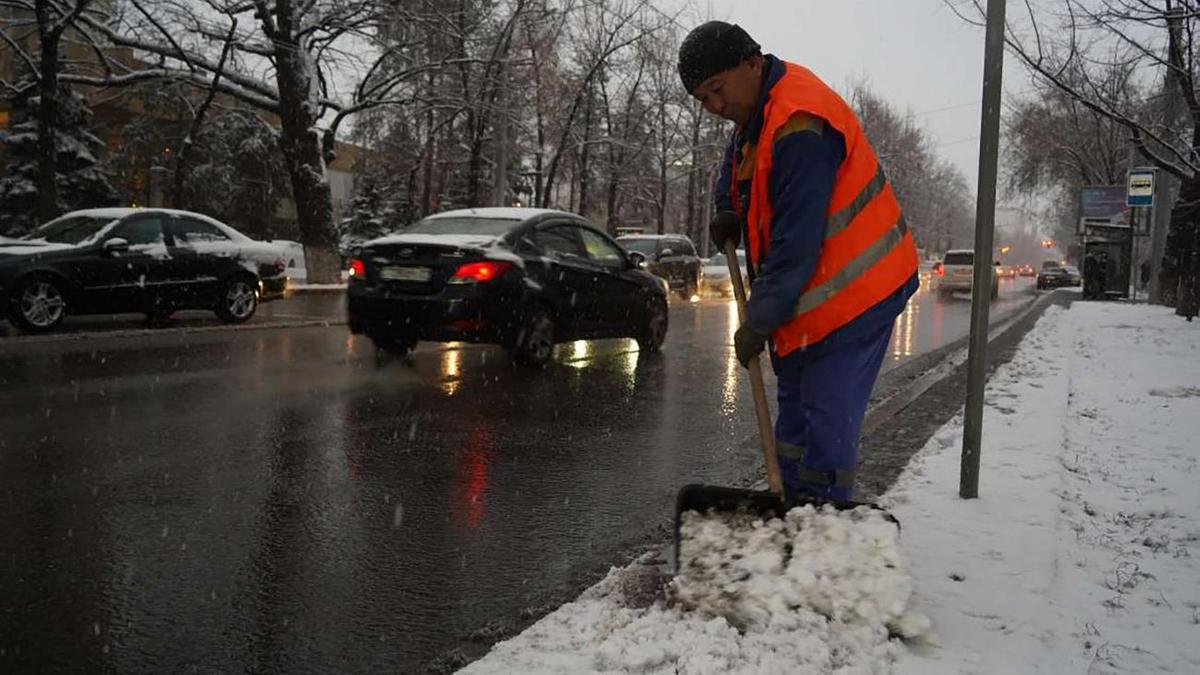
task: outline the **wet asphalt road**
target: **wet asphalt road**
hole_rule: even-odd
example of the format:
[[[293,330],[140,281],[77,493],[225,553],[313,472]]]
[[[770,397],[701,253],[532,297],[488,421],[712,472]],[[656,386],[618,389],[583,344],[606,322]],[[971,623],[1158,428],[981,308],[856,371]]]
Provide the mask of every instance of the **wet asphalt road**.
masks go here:
[[[0,514],[0,670],[233,671],[417,671],[454,664],[563,601],[644,545],[665,537],[676,488],[685,482],[744,483],[758,472],[751,399],[730,347],[736,310],[727,302],[674,305],[668,342],[661,355],[640,355],[630,340],[566,344],[543,372],[518,370],[494,347],[423,345],[409,360],[379,360],[368,342],[348,335],[343,327],[203,332],[0,343]],[[966,335],[970,304],[965,299],[938,301],[922,291],[899,320],[886,369]],[[1002,318],[1030,297],[1027,281],[1005,282],[995,313]],[[309,315],[336,310],[338,299],[296,299],[274,310]]]

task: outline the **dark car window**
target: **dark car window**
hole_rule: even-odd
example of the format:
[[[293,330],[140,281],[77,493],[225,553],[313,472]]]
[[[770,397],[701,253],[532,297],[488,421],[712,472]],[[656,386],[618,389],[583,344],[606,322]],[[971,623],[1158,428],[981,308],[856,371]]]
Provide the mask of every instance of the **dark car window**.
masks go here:
[[[974,261],[974,256],[973,252],[950,252],[945,255],[944,262],[945,265],[973,265]]]
[[[434,234],[454,234],[500,236],[505,234],[523,222],[516,219],[510,219],[475,217],[442,217],[422,220],[405,230],[405,233]]]
[[[115,219],[113,218],[101,218],[90,216],[78,216],[62,219],[47,224],[20,238],[24,240],[44,240],[51,243],[72,244],[78,244],[92,237]]]
[[[670,248],[675,255],[690,256],[695,256],[695,248],[689,240],[680,238],[667,240],[664,246]]]
[[[618,243],[628,251],[635,251],[643,254],[650,258],[656,257],[658,250],[658,240],[647,238],[622,238]]]
[[[606,266],[619,266],[624,264],[624,257],[619,249],[604,237],[590,230],[583,228],[579,228],[579,233],[582,239],[589,258]]]
[[[561,257],[572,256],[585,259],[587,255],[578,233],[578,228],[570,226],[556,226],[538,231],[534,236],[536,243],[547,255],[554,257]]]
[[[230,237],[214,225],[190,218],[174,218],[171,225],[173,239],[177,245],[184,246],[202,243],[223,242],[230,241]]]
[[[163,231],[160,216],[141,216],[120,223],[111,231],[111,237],[125,239],[131,246],[161,244],[164,242]]]

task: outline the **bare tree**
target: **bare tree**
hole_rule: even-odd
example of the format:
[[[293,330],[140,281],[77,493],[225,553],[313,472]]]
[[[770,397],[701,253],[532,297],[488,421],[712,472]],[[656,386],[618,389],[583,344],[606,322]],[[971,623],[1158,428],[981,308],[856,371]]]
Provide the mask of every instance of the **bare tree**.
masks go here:
[[[131,0],[65,16],[64,20],[96,56],[88,63],[75,63],[58,74],[60,81],[96,87],[115,87],[166,79],[187,83],[232,97],[278,119],[279,143],[285,157],[298,217],[301,239],[308,250],[309,278],[318,281],[336,280],[339,264],[335,249],[330,189],[325,174],[325,162],[331,158],[338,129],[352,115],[395,102],[406,84],[433,66],[424,62],[393,67],[404,46],[381,44],[377,39],[397,8],[384,0]],[[457,61],[450,55],[437,59],[438,67]],[[226,53],[232,68],[222,63]]]
[[[1086,108],[1122,126],[1139,155],[1180,182],[1179,198],[1173,206],[1166,249],[1159,278],[1164,289],[1177,288],[1176,313],[1190,319],[1200,312],[1200,98],[1197,93],[1196,35],[1200,16],[1200,2],[1190,0],[1059,0],[1054,11],[1025,0],[1023,16],[1006,27],[1006,44],[1028,70]],[[1157,107],[1119,96],[1105,83],[1114,69],[1130,69],[1141,75],[1152,74],[1162,79],[1164,96]],[[943,0],[963,19],[978,24],[984,10],[980,0]],[[1175,101],[1182,101],[1182,112],[1176,109]]]

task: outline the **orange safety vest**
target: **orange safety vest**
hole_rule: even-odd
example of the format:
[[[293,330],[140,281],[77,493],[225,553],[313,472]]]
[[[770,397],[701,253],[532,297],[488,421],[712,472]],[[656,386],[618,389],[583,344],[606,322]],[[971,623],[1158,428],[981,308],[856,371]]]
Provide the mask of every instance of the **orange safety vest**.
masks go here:
[[[769,248],[772,213],[768,184],[772,163],[772,146],[777,133],[799,112],[819,117],[844,136],[846,157],[839,168],[828,208],[825,236],[813,275],[797,301],[795,316],[772,334],[777,355],[782,356],[820,341],[899,289],[919,269],[916,248],[891,186],[856,117],[844,100],[810,71],[798,65],[786,63],[786,72],[771,89],[763,113],[764,122],[752,169],[748,219],[750,264],[759,271]],[[738,169],[735,151],[731,185],[733,203],[739,212],[743,209],[738,193]]]

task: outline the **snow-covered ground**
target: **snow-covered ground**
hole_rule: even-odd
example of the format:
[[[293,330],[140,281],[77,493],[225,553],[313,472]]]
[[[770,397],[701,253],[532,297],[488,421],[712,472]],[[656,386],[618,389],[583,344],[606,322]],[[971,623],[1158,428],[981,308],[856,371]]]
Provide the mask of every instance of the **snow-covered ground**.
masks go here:
[[[957,498],[962,421],[954,420],[934,436],[883,501],[904,524],[898,551],[874,524],[806,521],[808,541],[795,551],[810,566],[818,585],[807,585],[802,570],[758,554],[741,558],[737,592],[730,596],[676,580],[668,598],[645,601],[648,558],[611,573],[604,581],[469,666],[466,673],[821,673],[1069,673],[1142,672],[1200,673],[1200,343],[1200,323],[1187,324],[1166,309],[1110,303],[1076,303],[1069,311],[1052,307],[1025,339],[1013,360],[996,371],[988,384],[979,500]],[[868,610],[838,614],[828,602],[833,597],[854,598],[851,607],[885,601]],[[873,549],[890,567],[867,564],[860,556]],[[923,634],[905,648],[894,633]],[[772,607],[764,589],[778,587],[780,602]],[[745,608],[746,586],[758,601]],[[931,632],[921,623],[922,614],[933,618]],[[744,599],[723,606],[725,596]],[[837,574],[838,554],[847,567]],[[754,536],[779,536],[768,529]]]
[[[896,668],[901,673],[1013,673],[1200,672],[1200,323],[1188,323],[1159,307],[1076,302],[1068,312],[1053,307],[1025,339],[1013,361],[997,371],[988,384],[979,500],[963,501],[957,495],[962,428],[959,420],[940,430],[885,499],[904,526],[902,544],[914,578],[918,607],[935,621],[931,646],[915,648]]]
[[[865,507],[845,512],[810,507],[794,508],[786,517],[763,521],[742,513],[727,517],[694,517],[684,521],[682,572],[669,582],[665,595],[650,603],[638,604],[634,570],[614,570],[608,578],[517,637],[497,646],[486,658],[466,668],[466,673],[826,673],[884,673],[903,648],[894,635],[927,630],[927,620],[908,611],[912,583],[900,557],[897,527],[876,511]]]

